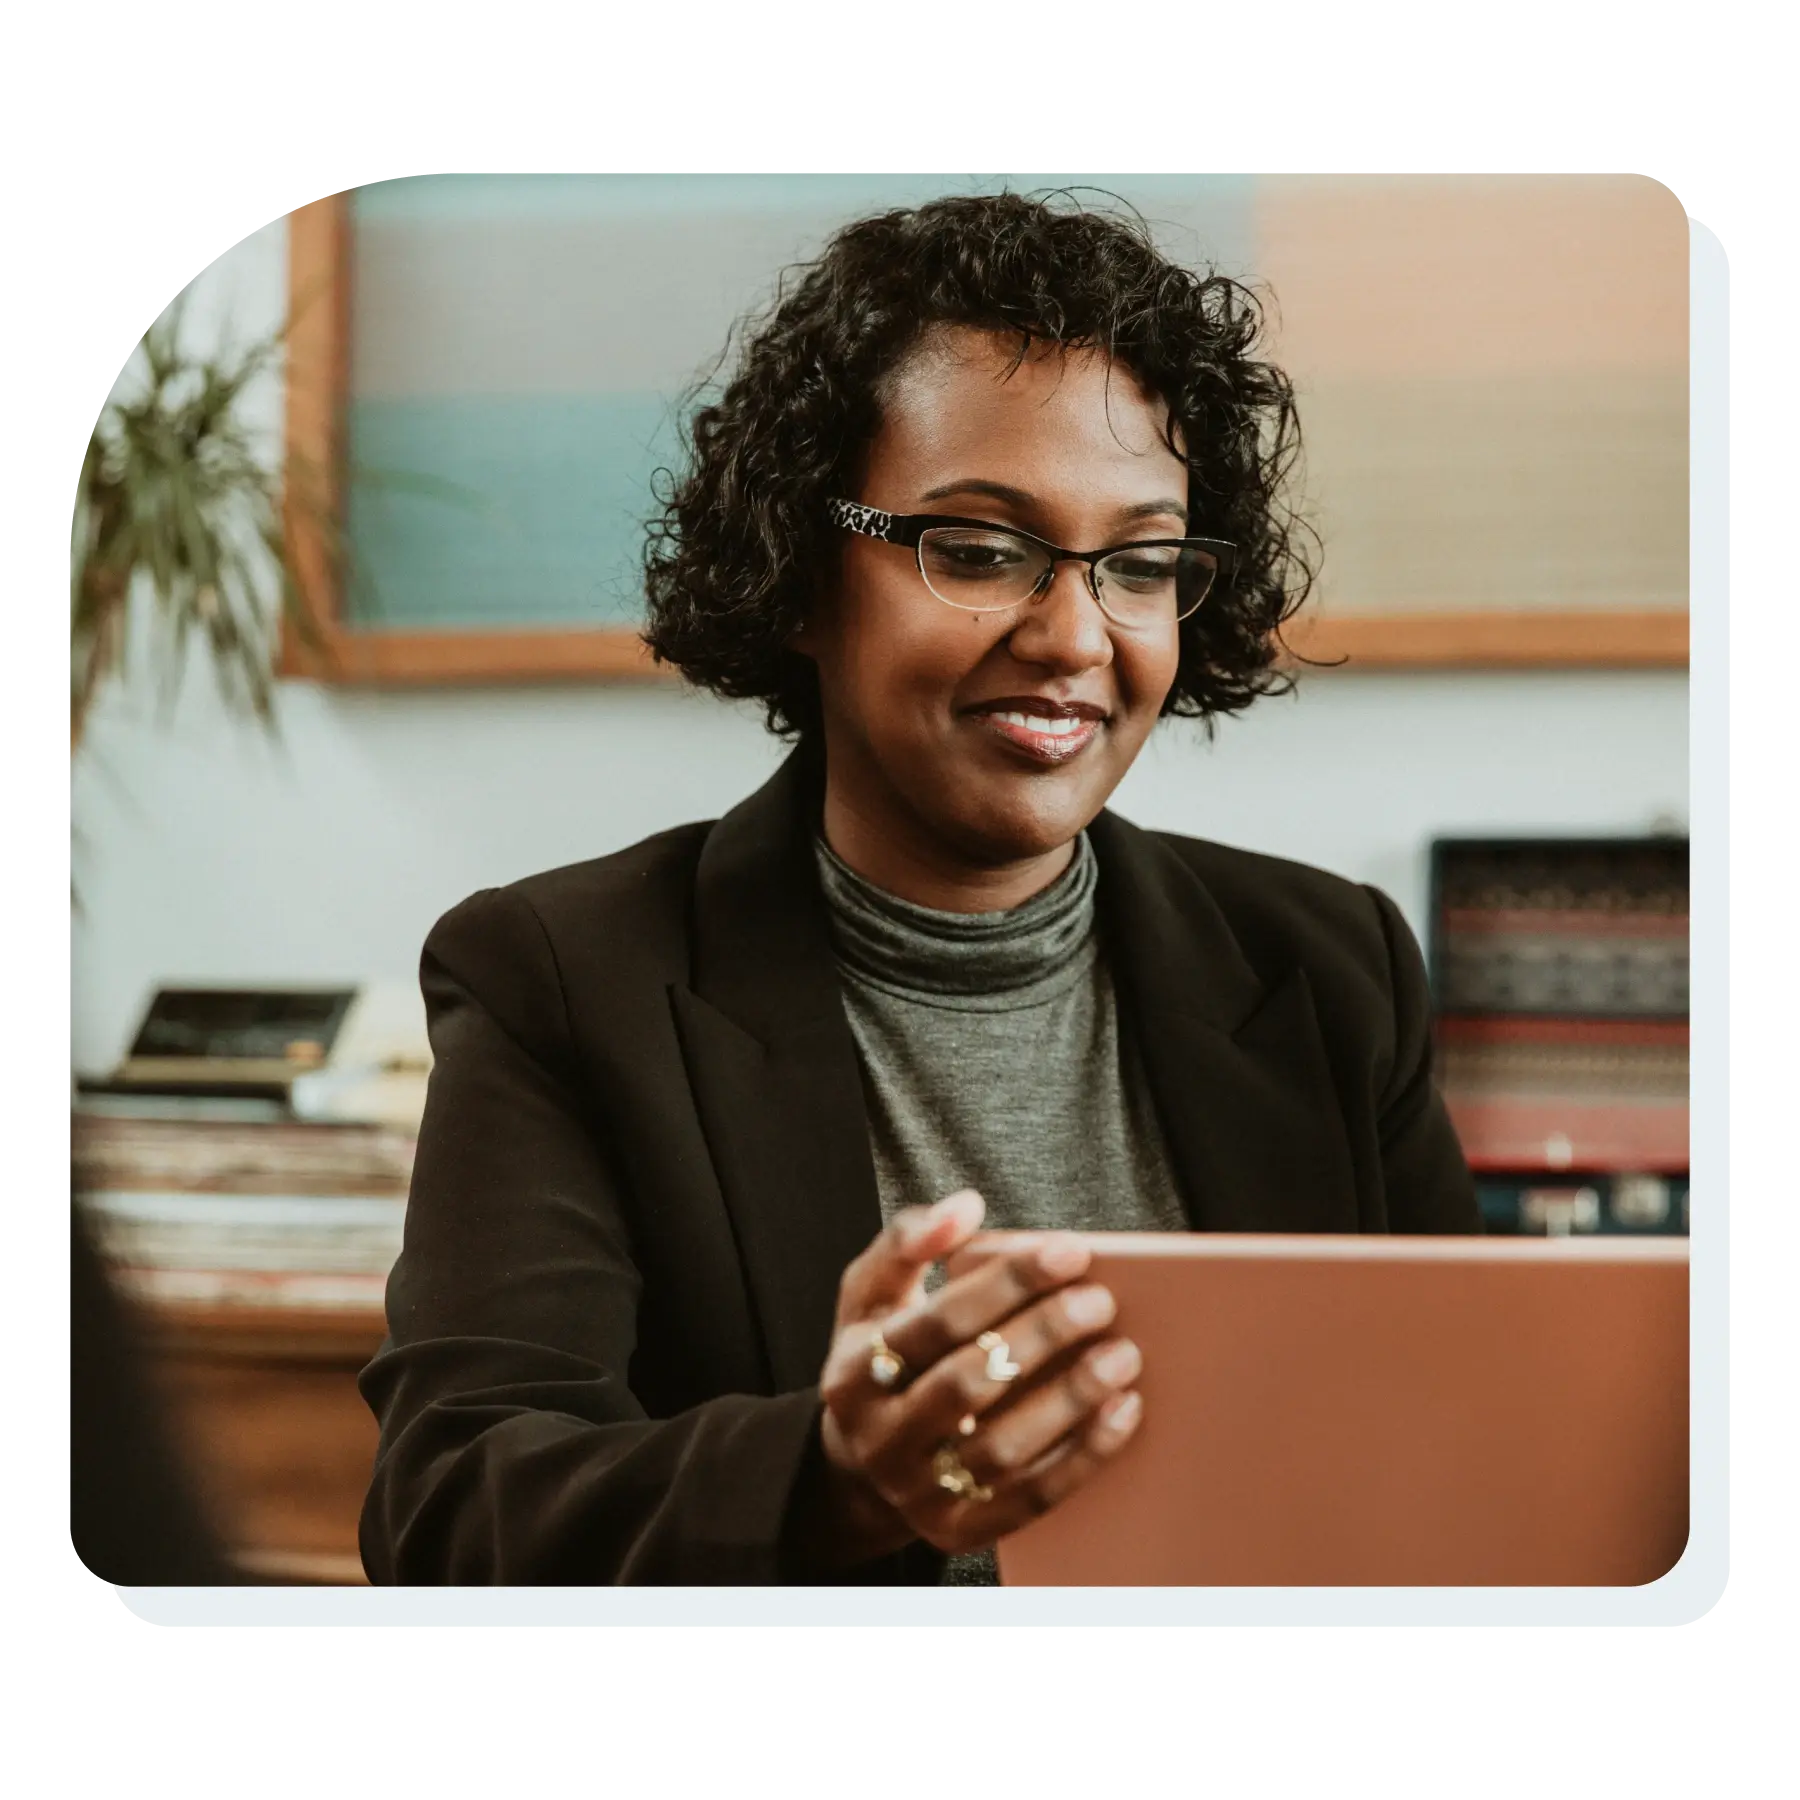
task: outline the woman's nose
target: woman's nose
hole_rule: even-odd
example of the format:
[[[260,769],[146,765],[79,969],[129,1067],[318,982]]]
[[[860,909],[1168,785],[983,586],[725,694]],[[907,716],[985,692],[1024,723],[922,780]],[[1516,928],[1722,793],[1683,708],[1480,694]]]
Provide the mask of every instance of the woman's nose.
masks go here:
[[[1104,665],[1113,659],[1109,622],[1097,603],[1089,582],[1088,566],[1072,560],[1058,563],[1050,573],[1046,587],[1025,605],[1020,621],[1010,636],[1010,648],[1019,659],[1071,671]]]

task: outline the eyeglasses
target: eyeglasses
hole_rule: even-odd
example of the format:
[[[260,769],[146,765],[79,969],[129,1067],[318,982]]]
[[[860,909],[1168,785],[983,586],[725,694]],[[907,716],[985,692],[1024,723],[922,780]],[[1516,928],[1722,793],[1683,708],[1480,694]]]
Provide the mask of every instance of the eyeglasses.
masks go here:
[[[1047,589],[1058,563],[1071,560],[1085,563],[1089,590],[1105,616],[1121,626],[1140,629],[1174,624],[1196,612],[1236,554],[1232,544],[1208,538],[1154,539],[1087,552],[1067,550],[1016,528],[963,518],[931,514],[897,515],[837,497],[825,501],[832,522],[853,533],[915,549],[921,576],[933,596],[958,609],[981,613],[1007,610],[1038,598]]]

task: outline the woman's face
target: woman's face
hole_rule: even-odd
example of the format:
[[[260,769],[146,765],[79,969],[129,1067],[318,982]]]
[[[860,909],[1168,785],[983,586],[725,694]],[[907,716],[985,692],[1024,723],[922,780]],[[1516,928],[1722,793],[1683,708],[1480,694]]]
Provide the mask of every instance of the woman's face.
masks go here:
[[[999,614],[956,610],[929,592],[911,549],[846,533],[839,585],[795,644],[818,665],[827,757],[827,834],[850,862],[884,885],[930,904],[963,872],[993,890],[987,905],[1013,905],[1065,865],[1072,840],[1103,807],[1153,729],[1178,668],[1177,627],[1122,628],[1100,611],[1078,563],[1062,562],[1038,599]],[[1010,370],[1018,341],[964,328],[937,333],[892,376],[860,489],[846,496],[890,512],[947,514],[1012,525],[1070,550],[1186,533],[1186,470],[1164,440],[1165,407],[1100,353],[1044,347]]]

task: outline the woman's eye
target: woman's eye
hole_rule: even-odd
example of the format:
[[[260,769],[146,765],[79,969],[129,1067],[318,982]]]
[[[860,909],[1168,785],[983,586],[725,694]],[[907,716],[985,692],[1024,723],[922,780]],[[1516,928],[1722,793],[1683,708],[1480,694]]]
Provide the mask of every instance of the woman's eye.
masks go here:
[[[1160,550],[1125,553],[1106,560],[1103,572],[1105,578],[1134,589],[1159,587],[1173,581],[1177,571],[1178,552]]]
[[[940,538],[929,545],[928,554],[933,564],[945,572],[963,578],[1015,571],[1025,560],[1023,547],[1002,538]]]

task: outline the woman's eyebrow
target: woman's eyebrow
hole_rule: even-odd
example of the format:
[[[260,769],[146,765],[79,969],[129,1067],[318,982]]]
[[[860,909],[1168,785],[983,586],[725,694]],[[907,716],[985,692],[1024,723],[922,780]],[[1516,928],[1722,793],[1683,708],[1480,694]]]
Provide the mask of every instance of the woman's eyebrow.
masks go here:
[[[929,489],[920,496],[923,502],[935,501],[955,495],[975,495],[990,498],[1022,510],[1029,509],[1037,503],[1035,497],[1026,491],[1002,483],[981,479],[971,478],[957,480]]]
[[[1038,504],[1037,498],[1029,492],[1003,483],[977,478],[955,480],[927,490],[920,497],[922,504],[960,495],[990,498],[1021,511],[1028,511]],[[1120,510],[1116,517],[1121,525],[1153,517],[1171,517],[1186,522],[1188,510],[1180,500],[1164,498],[1134,504]]]
[[[1136,504],[1124,509],[1117,515],[1122,524],[1152,517],[1171,517],[1182,521],[1185,528],[1188,515],[1186,505],[1174,499],[1163,499]]]

